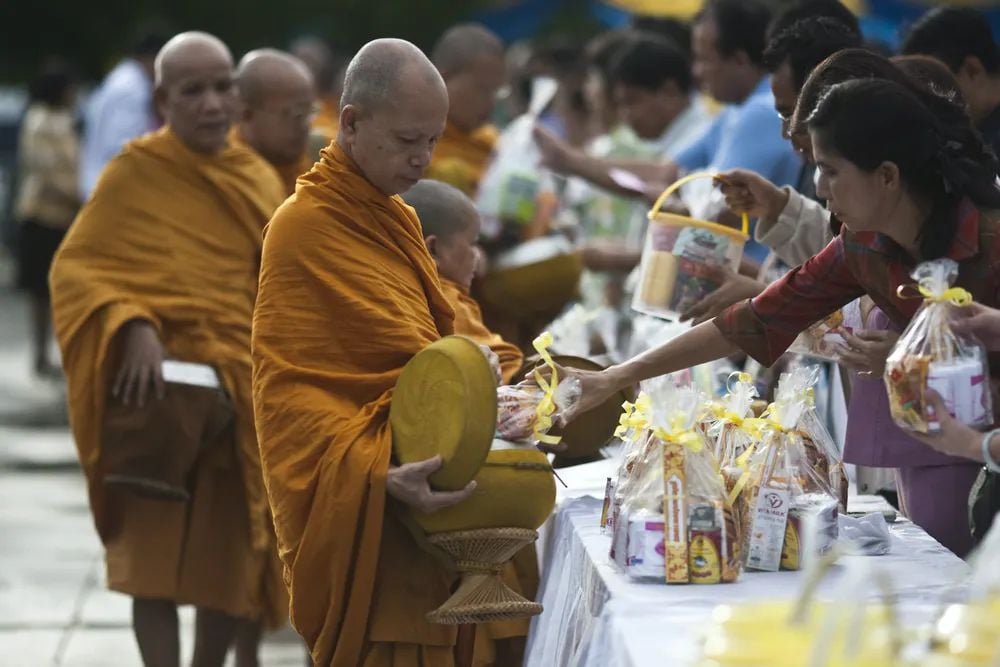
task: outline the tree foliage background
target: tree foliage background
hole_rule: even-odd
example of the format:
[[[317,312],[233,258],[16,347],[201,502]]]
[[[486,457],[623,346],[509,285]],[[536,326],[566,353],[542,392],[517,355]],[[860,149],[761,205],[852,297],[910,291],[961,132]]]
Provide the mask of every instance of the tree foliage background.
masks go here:
[[[484,7],[504,4],[501,0],[320,0],[6,0],[0,3],[0,82],[19,82],[28,79],[36,66],[48,56],[59,56],[71,62],[86,78],[97,79],[126,52],[137,31],[150,24],[164,24],[174,31],[197,29],[213,32],[229,44],[237,56],[250,49],[265,46],[284,47],[295,37],[308,34],[323,37],[344,53],[351,53],[371,38],[390,35],[410,40],[427,49],[445,27],[471,16]]]

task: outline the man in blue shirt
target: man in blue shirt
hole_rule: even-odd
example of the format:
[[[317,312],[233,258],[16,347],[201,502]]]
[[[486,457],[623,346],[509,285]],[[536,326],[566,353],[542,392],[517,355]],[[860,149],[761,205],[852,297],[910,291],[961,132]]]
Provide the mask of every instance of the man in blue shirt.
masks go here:
[[[609,170],[617,167],[634,173],[656,189],[676,180],[681,171],[723,171],[736,168],[751,169],[779,185],[796,185],[803,163],[789,143],[782,138],[780,118],[776,114],[763,60],[769,12],[758,0],[709,0],[695,23],[692,35],[694,75],[703,90],[727,106],[705,132],[664,162],[598,160],[564,144],[542,129],[535,130],[546,166],[589,180],[599,186],[621,192],[630,192],[610,178]],[[767,256],[767,248],[752,241],[746,246],[746,256],[758,264]]]

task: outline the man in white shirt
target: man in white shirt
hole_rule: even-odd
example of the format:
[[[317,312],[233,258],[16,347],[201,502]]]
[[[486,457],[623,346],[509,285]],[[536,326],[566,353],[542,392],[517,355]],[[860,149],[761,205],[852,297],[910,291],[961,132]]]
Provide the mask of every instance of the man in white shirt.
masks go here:
[[[105,165],[118,154],[127,142],[156,128],[160,124],[155,112],[152,98],[153,86],[153,63],[156,55],[169,36],[150,31],[137,40],[130,56],[122,60],[107,76],[88,101],[85,112],[79,183],[81,199],[89,198]]]

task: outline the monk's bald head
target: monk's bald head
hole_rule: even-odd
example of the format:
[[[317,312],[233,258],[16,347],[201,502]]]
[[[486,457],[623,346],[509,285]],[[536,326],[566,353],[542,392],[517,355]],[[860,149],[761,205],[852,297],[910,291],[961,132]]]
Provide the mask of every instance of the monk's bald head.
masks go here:
[[[157,55],[154,65],[156,84],[156,103],[166,122],[180,140],[192,150],[202,153],[216,153],[224,147],[230,126],[236,119],[239,107],[234,78],[232,56],[227,46],[215,36],[201,32],[186,32],[176,36],[167,42]]]
[[[506,65],[504,57],[504,45],[498,36],[480,24],[468,23],[452,27],[443,34],[432,51],[432,59],[445,80],[451,102],[448,119],[462,131],[470,132],[487,123],[494,107],[498,90],[506,83]]]
[[[290,54],[301,60],[311,70],[318,93],[324,96],[335,94],[335,100],[339,101],[343,79],[343,71],[346,64],[346,58],[342,55],[333,51],[325,40],[314,36],[307,36],[295,40],[289,48]]]
[[[287,53],[273,49],[262,49],[248,52],[237,66],[236,79],[243,107],[240,130],[243,140],[275,166],[291,165],[299,162],[306,151],[316,102],[316,91],[311,71],[302,61]]]
[[[196,31],[177,34],[165,44],[158,54],[154,62],[155,81],[157,86],[167,85],[193,68],[202,68],[211,64],[226,65],[232,70],[233,59],[229,48],[218,38],[208,33]]]
[[[339,144],[372,184],[385,195],[403,193],[420,180],[429,163],[433,148],[443,131],[448,111],[448,93],[440,74],[426,56],[414,44],[398,39],[379,39],[367,44],[357,53],[348,66],[341,103]]]
[[[428,249],[435,261],[440,275],[466,288],[470,287],[479,257],[477,242],[480,231],[480,217],[472,201],[457,188],[439,181],[425,179],[413,186],[403,197],[405,202],[413,208],[419,217]]]
[[[436,67],[445,75],[461,69],[483,56],[504,59],[504,45],[498,36],[484,26],[474,23],[467,23],[452,27],[443,34],[433,48],[431,58]]]
[[[424,237],[434,236],[440,239],[449,239],[474,225],[478,228],[479,217],[473,202],[461,191],[447,183],[430,179],[423,179],[403,195],[404,201],[415,209],[421,222]]]
[[[379,39],[368,43],[358,52],[348,65],[345,77],[341,106],[352,105],[366,111],[375,110],[386,104],[395,104],[400,93],[405,89],[421,88],[431,94],[446,94],[444,83],[436,69],[421,50],[411,43],[401,39]]]
[[[287,95],[289,90],[314,89],[314,80],[311,71],[302,61],[288,53],[274,49],[258,49],[247,53],[240,61],[236,70],[236,79],[242,101],[249,106],[259,106],[266,103],[271,98],[280,98]]]

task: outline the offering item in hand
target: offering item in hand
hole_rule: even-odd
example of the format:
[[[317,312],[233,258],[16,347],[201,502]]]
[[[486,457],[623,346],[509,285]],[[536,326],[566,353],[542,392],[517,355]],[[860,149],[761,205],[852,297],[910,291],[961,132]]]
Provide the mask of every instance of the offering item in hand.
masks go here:
[[[969,426],[985,428],[993,422],[991,397],[986,384],[989,377],[984,347],[974,336],[957,334],[950,325],[953,308],[968,305],[972,300],[971,295],[962,288],[951,287],[958,275],[958,264],[951,259],[940,259],[918,265],[912,275],[917,281],[916,288],[924,298],[924,302],[899,339],[887,360],[885,374],[891,412],[895,422],[902,428],[923,433],[939,430],[939,423],[927,410],[927,393],[930,388],[940,394],[950,414],[959,421]]]

